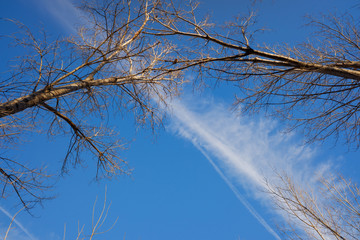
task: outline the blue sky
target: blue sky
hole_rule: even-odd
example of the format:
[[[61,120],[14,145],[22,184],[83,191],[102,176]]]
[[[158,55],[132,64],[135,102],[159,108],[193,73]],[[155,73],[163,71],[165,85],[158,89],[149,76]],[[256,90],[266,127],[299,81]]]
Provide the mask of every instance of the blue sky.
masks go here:
[[[231,113],[230,109],[235,91],[230,84],[212,89],[206,89],[200,94],[185,93],[183,97],[170,103],[169,116],[164,129],[159,129],[155,137],[146,129],[136,130],[132,119],[128,116],[111,118],[111,124],[116,126],[121,136],[131,140],[130,148],[122,153],[134,171],[131,176],[121,176],[116,179],[94,182],[95,169],[91,162],[84,168],[72,169],[68,175],[58,179],[53,193],[57,197],[34,210],[35,219],[23,212],[19,214],[10,239],[63,239],[65,225],[66,239],[75,239],[79,224],[85,224],[85,231],[91,227],[92,209],[97,198],[96,209],[101,210],[106,188],[107,203],[111,204],[104,230],[117,221],[112,230],[102,235],[97,239],[146,239],[151,240],[174,239],[279,239],[275,225],[283,221],[283,214],[274,210],[274,205],[263,191],[263,178],[276,182],[273,169],[285,170],[300,183],[304,183],[316,191],[317,186],[314,182],[317,176],[340,172],[356,181],[360,180],[357,173],[360,166],[357,159],[357,153],[351,152],[341,142],[334,148],[331,139],[325,143],[302,147],[303,138],[299,132],[284,136],[281,131],[284,123],[258,115],[254,116],[241,116]],[[258,25],[270,29],[258,37],[257,43],[280,44],[293,44],[309,39],[309,31],[304,25],[304,15],[333,12],[355,11],[356,1],[335,1],[329,0],[307,1],[290,1],[282,0],[260,1],[253,5],[248,1],[225,0],[221,1],[203,0],[200,9],[202,14],[210,12],[214,21],[219,23],[229,20],[238,13],[243,14],[254,8],[259,16]],[[17,19],[34,30],[41,26],[55,36],[65,36],[72,33],[72,23],[78,20],[70,0],[14,0],[3,2],[0,11],[0,17]],[[44,135],[34,133],[29,142],[18,147],[13,155],[49,164],[50,169],[59,167],[66,145],[66,139],[60,137],[48,140]],[[19,210],[10,200],[2,199],[0,203],[0,235],[10,222],[9,218]],[[14,53],[2,44],[2,59],[9,59]],[[9,25],[2,23],[2,31],[7,32],[13,31]],[[7,61],[1,60],[1,69],[5,67]]]

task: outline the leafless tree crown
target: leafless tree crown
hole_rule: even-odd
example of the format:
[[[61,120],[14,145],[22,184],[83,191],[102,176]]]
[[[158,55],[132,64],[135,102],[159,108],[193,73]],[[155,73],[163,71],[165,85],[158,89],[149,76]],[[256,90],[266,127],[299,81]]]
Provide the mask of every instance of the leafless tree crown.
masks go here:
[[[342,177],[335,179],[329,179],[322,178],[319,183],[320,185],[319,192],[312,192],[297,183],[295,183],[291,177],[284,174],[279,175],[280,180],[280,184],[273,186],[270,182],[268,186],[269,193],[272,197],[275,203],[281,210],[287,219],[286,223],[279,226],[285,239],[318,239],[324,240],[328,239],[349,240],[355,240],[360,238],[360,194],[359,187],[354,183]]]
[[[151,17],[157,6],[157,1],[94,1],[85,1],[81,8],[86,25],[79,28],[77,35],[70,38],[53,41],[49,40],[46,34],[41,35],[32,33],[27,27],[18,22],[13,21],[21,31],[11,36],[13,43],[19,47],[24,47],[27,54],[18,58],[10,73],[4,74],[0,84],[1,94],[0,98],[1,138],[1,146],[9,146],[22,133],[27,129],[41,129],[52,135],[65,134],[70,136],[69,146],[63,162],[62,171],[67,171],[69,164],[79,164],[84,151],[91,152],[97,161],[97,178],[108,177],[128,172],[127,164],[119,155],[119,149],[123,149],[124,144],[114,132],[103,124],[99,125],[93,118],[102,119],[108,115],[109,108],[113,108],[110,112],[132,112],[140,125],[149,124],[152,128],[161,123],[163,106],[167,98],[177,94],[177,90],[182,78],[178,72],[168,70],[172,64],[171,55],[174,49],[170,43],[162,41],[144,34],[145,27],[151,23]],[[13,189],[27,208],[32,207],[31,203],[42,200],[42,192],[47,189],[44,183],[49,176],[42,173],[42,169],[33,169],[20,161],[3,157],[0,170],[1,179],[4,187],[3,196]]]
[[[210,22],[208,18],[201,20],[197,19],[196,4],[191,4],[187,7],[180,10],[172,3],[162,5],[161,14],[157,13],[154,18],[158,25],[149,31],[152,35],[172,39],[176,36],[182,39],[190,39],[183,45],[178,45],[180,52],[177,63],[179,70],[186,68],[197,69],[198,77],[204,82],[214,79],[233,83],[238,89],[236,104],[240,104],[242,110],[247,111],[267,110],[271,114],[291,121],[295,127],[302,125],[307,133],[310,140],[322,140],[330,136],[345,137],[350,146],[359,147],[360,135],[360,130],[358,122],[360,66],[359,56],[360,44],[360,32],[358,19],[348,14],[343,16],[329,15],[323,16],[317,20],[309,17],[309,26],[315,30],[313,35],[306,43],[293,47],[284,45],[274,48],[256,43],[254,36],[260,29],[255,29],[255,15],[251,14],[245,18],[238,17],[235,21],[227,23],[224,28],[219,28]]]
[[[140,125],[149,124],[153,127],[161,123],[162,110],[168,98],[178,93],[184,71],[190,71],[198,77],[198,83],[206,83],[214,79],[218,82],[232,82],[239,90],[236,102],[245,111],[264,109],[281,118],[292,120],[295,126],[303,125],[312,140],[326,138],[330,136],[345,136],[349,144],[359,147],[359,127],[358,120],[360,65],[360,37],[358,21],[350,16],[324,16],[322,20],[310,19],[309,25],[317,29],[313,38],[304,44],[294,47],[283,46],[274,48],[257,44],[253,36],[259,31],[254,28],[255,15],[251,14],[244,18],[239,17],[220,29],[207,18],[197,19],[197,4],[191,1],[185,2],[140,0],[134,3],[129,0],[93,0],[84,2],[82,9],[86,25],[79,28],[77,35],[67,39],[50,41],[46,34],[41,35],[32,33],[26,26],[14,21],[21,33],[12,36],[14,44],[26,48],[27,54],[17,59],[16,64],[9,73],[3,74],[0,83],[0,133],[2,147],[7,147],[16,141],[17,136],[29,129],[42,129],[53,135],[66,134],[70,137],[69,146],[64,158],[62,171],[66,171],[70,164],[79,164],[83,151],[91,152],[97,161],[98,178],[127,173],[126,162],[120,158],[118,150],[124,147],[112,130],[92,119],[107,117],[110,107],[120,112],[132,112]],[[41,168],[33,168],[19,160],[9,159],[5,155],[1,158],[0,173],[4,188],[3,197],[9,188],[14,190],[24,205],[29,207],[29,201],[41,201],[41,193],[47,189],[44,183],[48,177]]]

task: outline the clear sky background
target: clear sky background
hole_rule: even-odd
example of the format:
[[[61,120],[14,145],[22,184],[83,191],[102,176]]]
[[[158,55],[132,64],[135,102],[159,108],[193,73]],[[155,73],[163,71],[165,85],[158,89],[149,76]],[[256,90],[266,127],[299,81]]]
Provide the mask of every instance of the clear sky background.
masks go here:
[[[276,224],[283,222],[283,216],[274,210],[274,205],[263,191],[263,178],[276,181],[273,169],[285,170],[300,182],[308,184],[316,191],[316,185],[312,186],[314,176],[339,172],[359,182],[358,170],[360,166],[357,152],[349,152],[347,147],[342,145],[341,138],[336,148],[333,141],[302,147],[303,138],[300,132],[284,136],[281,132],[285,124],[262,116],[238,116],[229,110],[236,90],[229,84],[206,89],[200,94],[185,93],[183,97],[171,103],[170,116],[155,136],[147,129],[136,129],[130,116],[111,118],[109,123],[119,130],[121,137],[130,140],[130,148],[121,154],[134,170],[132,176],[124,176],[108,181],[94,182],[95,164],[90,161],[86,167],[71,170],[68,175],[59,178],[52,193],[57,197],[44,203],[43,208],[37,207],[34,211],[35,219],[23,211],[18,217],[10,240],[34,239],[41,240],[54,240],[63,239],[64,229],[66,225],[66,239],[76,239],[77,227],[85,224],[85,231],[90,230],[93,205],[97,198],[96,209],[101,209],[106,191],[107,204],[111,204],[103,231],[117,221],[113,229],[97,239],[151,240],[180,239],[240,239],[244,240],[279,239],[276,233]],[[199,14],[211,13],[213,22],[224,23],[234,16],[256,10],[258,17],[258,26],[263,26],[268,30],[257,38],[257,43],[278,44],[294,44],[311,39],[310,30],[304,26],[306,22],[304,16],[331,12],[342,13],[346,12],[358,13],[357,1],[311,0],[298,1],[280,0],[258,1],[254,4],[245,0],[202,0]],[[55,36],[66,36],[71,33],[72,22],[77,21],[70,0],[1,0],[0,17],[17,19],[34,30],[43,28]],[[66,138],[59,137],[48,140],[45,135],[33,133],[29,142],[20,146],[11,154],[19,158],[26,158],[30,162],[46,162],[51,170],[60,168],[66,145]],[[9,217],[19,209],[10,198],[0,201],[0,231],[1,235],[10,221]],[[7,59],[19,53],[7,48],[5,39],[1,39],[1,70],[6,69]],[[9,24],[0,23],[0,35],[14,31]]]

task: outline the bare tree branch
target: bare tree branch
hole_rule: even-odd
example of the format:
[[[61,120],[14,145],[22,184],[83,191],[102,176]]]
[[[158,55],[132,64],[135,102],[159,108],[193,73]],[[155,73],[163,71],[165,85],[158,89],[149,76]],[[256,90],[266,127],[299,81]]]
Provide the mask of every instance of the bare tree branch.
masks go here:
[[[321,21],[309,17],[309,26],[316,29],[311,41],[295,47],[289,47],[285,46],[274,48],[256,45],[253,34],[260,30],[254,29],[254,14],[250,14],[247,18],[238,18],[234,21],[227,24],[223,29],[215,27],[208,19],[200,20],[196,18],[196,12],[197,4],[191,3],[181,9],[176,9],[171,2],[161,4],[157,12],[152,14],[153,20],[157,23],[146,30],[148,34],[172,41],[177,42],[179,55],[174,70],[196,69],[199,80],[207,82],[211,79],[218,81],[226,81],[234,83],[240,91],[236,100],[236,104],[241,104],[242,111],[257,111],[261,109],[265,109],[272,114],[291,121],[294,127],[303,125],[310,141],[325,139],[330,136],[345,136],[349,144],[356,147],[360,146],[360,131],[358,122],[360,67],[359,51],[360,47],[359,21],[350,15],[339,16],[333,15],[323,16]],[[185,44],[179,44],[177,38],[188,39]]]
[[[23,47],[25,54],[16,60],[11,72],[2,75],[0,82],[0,114],[1,144],[7,146],[17,142],[17,138],[30,129],[46,131],[51,135],[66,134],[69,138],[69,146],[65,154],[61,172],[68,172],[70,164],[76,165],[84,161],[82,153],[87,151],[91,153],[97,161],[97,179],[130,173],[127,164],[119,155],[119,150],[124,149],[124,143],[104,124],[99,126],[91,123],[94,118],[105,118],[110,107],[119,112],[133,112],[137,123],[142,126],[150,125],[152,129],[161,124],[166,99],[177,94],[179,86],[182,82],[181,72],[170,69],[174,46],[166,41],[160,41],[143,33],[145,28],[153,22],[150,18],[160,1],[141,0],[134,2],[130,1],[100,1],[94,0],[84,2],[81,8],[89,25],[79,28],[78,35],[65,39],[58,39],[51,42],[46,33],[36,34],[19,22],[11,21],[19,28],[19,32],[10,36],[15,47]],[[24,206],[28,208],[28,202],[41,200],[41,192],[34,190],[44,190],[43,182],[37,181],[37,177],[42,176],[41,169],[35,171],[23,167],[23,173],[0,166],[0,171],[4,184],[12,186],[15,193]],[[22,165],[21,160],[14,160],[13,163]],[[26,192],[28,198],[24,198],[21,192]],[[4,188],[3,197],[8,189]]]
[[[359,201],[360,193],[357,185],[341,177],[337,179],[327,179],[323,178],[319,183],[321,187],[320,192],[310,192],[296,183],[289,176],[282,174],[278,175],[281,183],[275,186],[268,182],[268,190],[273,199],[275,204],[283,211],[287,214],[287,224],[280,228],[284,235],[285,239],[359,239],[360,235],[360,208]]]

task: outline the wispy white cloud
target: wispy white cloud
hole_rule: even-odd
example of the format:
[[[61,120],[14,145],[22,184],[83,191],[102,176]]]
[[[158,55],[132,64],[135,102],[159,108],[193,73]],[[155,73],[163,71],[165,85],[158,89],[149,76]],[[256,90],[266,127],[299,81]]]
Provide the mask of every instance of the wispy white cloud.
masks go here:
[[[214,162],[211,158],[202,147],[194,142],[193,143],[194,145],[206,158],[209,161],[216,171],[226,183],[230,188],[237,198],[255,218],[267,231],[277,239],[279,240],[281,239],[279,236],[273,229],[266,221],[252,206],[248,201],[240,192],[236,187],[228,178],[222,171]]]
[[[309,148],[304,148],[296,138],[290,134],[283,134],[277,127],[277,123],[263,118],[251,119],[244,117],[239,117],[229,113],[221,104],[205,103],[202,109],[193,110],[185,102],[174,100],[169,104],[172,108],[172,119],[171,128],[179,135],[192,142],[205,156],[238,198],[250,212],[276,240],[280,238],[273,229],[238,190],[239,186],[251,192],[260,200],[268,199],[262,190],[266,188],[266,180],[276,186],[278,179],[276,173],[284,171],[293,177],[296,182],[300,184],[306,182],[311,186],[311,181],[315,182],[316,172],[327,171],[327,165],[323,164],[315,170],[310,161],[316,152]],[[58,20],[68,31],[75,32],[74,23],[79,23],[81,12],[68,0],[56,0],[52,1],[40,0],[48,10],[50,14]]]
[[[70,33],[75,33],[76,31],[76,25],[74,24],[81,24],[81,20],[84,20],[83,15],[79,9],[75,6],[71,0],[34,0],[35,4],[43,9],[46,9],[49,14],[54,17],[54,18],[64,29]]]
[[[260,201],[269,202],[269,195],[265,193],[268,184],[278,186],[282,184],[277,174],[285,172],[292,177],[297,184],[303,184],[304,188],[315,187],[316,172],[327,171],[327,163],[314,167],[311,160],[316,154],[313,149],[306,147],[293,135],[283,133],[275,121],[259,117],[247,118],[243,116],[241,117],[231,113],[219,103],[210,102],[197,104],[194,110],[194,102],[199,103],[199,99],[192,99],[188,105],[185,101],[174,100],[171,105],[173,118],[170,127],[177,134],[190,141],[202,152],[238,198],[250,212],[276,239],[281,239],[276,233],[239,191],[239,187],[252,193]]]

